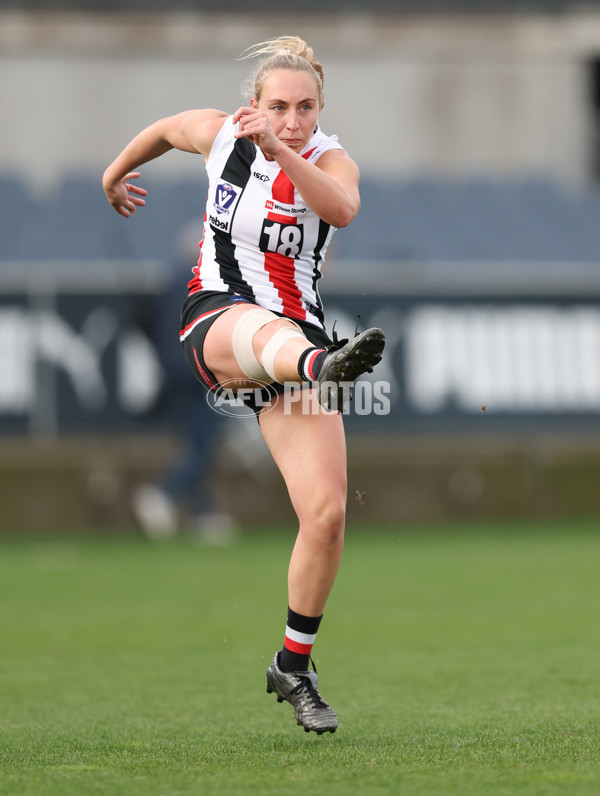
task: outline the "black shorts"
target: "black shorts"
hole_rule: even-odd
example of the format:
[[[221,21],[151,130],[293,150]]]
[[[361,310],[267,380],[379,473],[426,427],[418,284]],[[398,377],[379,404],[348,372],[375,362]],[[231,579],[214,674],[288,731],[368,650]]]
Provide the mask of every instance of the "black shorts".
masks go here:
[[[236,294],[214,291],[199,291],[186,298],[181,311],[181,339],[186,359],[193,373],[208,390],[216,390],[219,386],[217,379],[206,365],[203,355],[203,346],[206,335],[213,322],[224,312],[236,305],[241,303],[258,305],[251,300]],[[302,320],[290,319],[297,323],[308,340],[316,347],[327,348],[333,343],[324,330]],[[276,382],[265,389],[271,394],[283,392],[284,386]],[[280,317],[285,318],[285,314],[273,312]],[[253,405],[254,411],[259,412]]]

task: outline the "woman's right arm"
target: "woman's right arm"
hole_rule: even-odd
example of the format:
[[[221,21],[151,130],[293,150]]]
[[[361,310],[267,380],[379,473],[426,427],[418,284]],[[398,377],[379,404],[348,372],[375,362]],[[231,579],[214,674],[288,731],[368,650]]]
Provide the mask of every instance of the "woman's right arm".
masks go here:
[[[109,202],[117,212],[126,217],[136,212],[136,207],[145,204],[143,197],[148,192],[128,182],[140,175],[136,170],[139,166],[162,155],[173,148],[203,155],[206,159],[210,153],[212,145],[228,114],[214,109],[184,111],[174,116],[161,119],[140,132],[105,170],[102,183]]]

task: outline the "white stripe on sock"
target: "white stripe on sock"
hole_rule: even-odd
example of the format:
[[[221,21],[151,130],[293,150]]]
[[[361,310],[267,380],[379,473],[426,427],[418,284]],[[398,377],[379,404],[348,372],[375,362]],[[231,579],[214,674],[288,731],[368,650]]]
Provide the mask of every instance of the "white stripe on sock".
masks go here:
[[[316,638],[316,634],[309,634],[301,633],[297,631],[292,629],[286,625],[286,629],[285,633],[286,637],[295,642],[300,644],[309,645],[313,645]]]

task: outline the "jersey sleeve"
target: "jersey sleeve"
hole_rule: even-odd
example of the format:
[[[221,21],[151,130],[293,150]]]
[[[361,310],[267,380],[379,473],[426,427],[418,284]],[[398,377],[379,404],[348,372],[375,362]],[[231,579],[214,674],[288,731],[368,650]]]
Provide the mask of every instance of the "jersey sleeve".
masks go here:
[[[327,136],[321,133],[321,134],[317,136],[317,142],[308,159],[314,163],[327,151],[335,149],[344,150],[343,146],[338,141],[337,135]]]

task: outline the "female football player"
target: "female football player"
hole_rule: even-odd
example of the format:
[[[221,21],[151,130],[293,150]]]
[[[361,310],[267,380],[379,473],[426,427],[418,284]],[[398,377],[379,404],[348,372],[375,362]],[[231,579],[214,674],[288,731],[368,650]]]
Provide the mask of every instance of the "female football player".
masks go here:
[[[264,438],[283,477],[300,524],[288,571],[288,612],[283,648],[277,652],[267,672],[267,691],[294,705],[297,723],[309,730],[334,732],[339,724],[335,713],[319,693],[316,672],[309,671],[310,652],[338,570],[343,545],[346,499],[346,449],[341,410],[349,396],[346,386],[380,361],[385,339],[380,329],[370,329],[347,341],[331,340],[325,332],[323,306],[316,286],[327,249],[335,229],[350,225],[359,210],[359,169],[336,139],[322,132],[317,120],[323,105],[323,69],[306,43],[297,37],[281,37],[252,47],[246,55],[261,57],[244,105],[231,114],[215,109],[190,110],[155,122],[136,136],[104,171],[103,186],[111,206],[127,219],[145,204],[146,191],[133,182],[141,175],[136,168],[174,148],[203,155],[210,184],[199,257],[182,310],[181,339],[186,358],[198,379],[208,390],[254,388],[243,392],[256,412]],[[302,401],[288,400],[290,386],[307,390]]]

